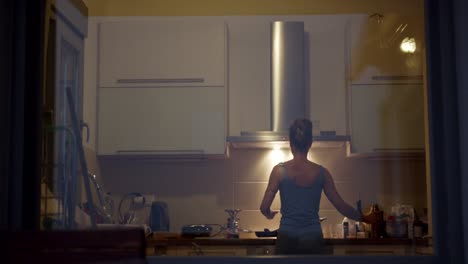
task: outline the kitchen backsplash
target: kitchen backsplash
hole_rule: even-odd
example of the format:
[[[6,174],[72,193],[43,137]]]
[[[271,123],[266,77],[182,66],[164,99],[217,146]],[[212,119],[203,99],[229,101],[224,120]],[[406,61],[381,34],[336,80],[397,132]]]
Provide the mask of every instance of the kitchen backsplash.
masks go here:
[[[230,149],[230,158],[216,160],[164,162],[152,160],[108,159],[99,160],[96,173],[106,192],[110,192],[115,199],[115,204],[118,205],[119,200],[125,193],[136,192],[144,194],[151,200],[165,201],[169,205],[170,228],[172,232],[179,232],[184,224],[225,224],[227,219],[226,208],[237,208],[243,211],[239,214],[241,227],[249,230],[278,229],[280,216],[270,220],[264,219],[259,210],[260,203],[267,184],[270,171],[274,165],[291,157],[288,150],[244,149]],[[337,189],[345,200],[354,206],[358,198],[362,200],[364,212],[371,203],[376,202],[388,213],[392,205],[398,203],[414,205],[418,212],[427,207],[425,165],[424,160],[375,160],[351,158],[346,158],[346,148],[325,148],[313,149],[310,154],[310,159],[328,168],[334,178]],[[341,222],[343,216],[335,210],[326,197],[322,195],[319,215],[328,219],[322,223],[326,237],[329,225],[333,226]],[[281,208],[278,194],[273,203],[273,209]],[[88,155],[88,160],[94,159],[91,152]]]

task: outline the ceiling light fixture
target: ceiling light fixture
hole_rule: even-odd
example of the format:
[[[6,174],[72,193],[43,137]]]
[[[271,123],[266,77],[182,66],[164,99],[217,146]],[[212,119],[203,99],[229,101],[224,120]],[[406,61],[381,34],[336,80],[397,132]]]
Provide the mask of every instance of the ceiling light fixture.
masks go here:
[[[414,53],[416,49],[416,43],[414,38],[407,37],[403,39],[400,45],[400,48],[402,52],[407,53]]]

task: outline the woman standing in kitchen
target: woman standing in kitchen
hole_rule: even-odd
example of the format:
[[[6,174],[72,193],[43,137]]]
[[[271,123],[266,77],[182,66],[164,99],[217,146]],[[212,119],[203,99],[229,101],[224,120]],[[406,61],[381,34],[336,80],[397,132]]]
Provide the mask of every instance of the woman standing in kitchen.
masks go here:
[[[370,223],[374,222],[371,215],[365,216],[344,201],[337,191],[333,180],[327,169],[307,159],[307,155],[312,143],[312,122],[306,119],[296,119],[289,129],[290,148],[294,159],[276,165],[272,170],[269,180],[260,208],[262,214],[268,219],[272,219],[279,212],[270,210],[271,205],[278,190],[280,191],[281,209],[282,216],[276,242],[276,254],[326,254],[320,222],[318,214],[322,189],[330,201],[341,214],[353,220]]]

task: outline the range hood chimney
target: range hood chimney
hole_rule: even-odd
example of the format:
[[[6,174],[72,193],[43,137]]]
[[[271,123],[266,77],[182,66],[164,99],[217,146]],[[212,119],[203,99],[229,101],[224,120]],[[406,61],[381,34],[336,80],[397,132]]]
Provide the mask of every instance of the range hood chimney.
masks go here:
[[[290,125],[293,120],[297,118],[306,116],[305,102],[306,98],[305,88],[304,51],[304,22],[287,22],[275,21],[272,24],[271,61],[271,128],[273,132],[287,133]]]
[[[286,21],[274,21],[271,25],[271,96],[270,101],[271,109],[270,131],[241,131],[241,136],[231,136],[226,139],[233,148],[289,148],[288,129],[293,120],[297,118],[308,117],[306,113],[306,102],[307,98],[305,78],[305,59],[304,22]],[[313,146],[318,146],[317,141],[325,140],[330,141],[345,141],[341,138],[337,138],[333,135],[325,137],[314,137],[314,141]]]

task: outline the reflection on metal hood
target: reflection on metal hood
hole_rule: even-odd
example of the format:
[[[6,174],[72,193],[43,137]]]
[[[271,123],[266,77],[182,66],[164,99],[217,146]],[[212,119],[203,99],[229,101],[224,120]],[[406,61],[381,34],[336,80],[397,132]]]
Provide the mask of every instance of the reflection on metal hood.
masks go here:
[[[289,148],[288,133],[289,126],[294,119],[308,116],[306,113],[306,102],[307,98],[305,78],[305,53],[304,22],[278,21],[274,21],[271,27],[271,121],[271,131],[256,131],[252,132],[242,131],[240,136],[231,136],[226,138],[232,147],[241,148]],[[314,140],[313,147],[324,146],[330,146],[343,145],[345,141],[349,138],[345,136],[336,136],[332,133],[328,133],[318,136],[314,136]],[[331,142],[325,144],[319,142]]]

